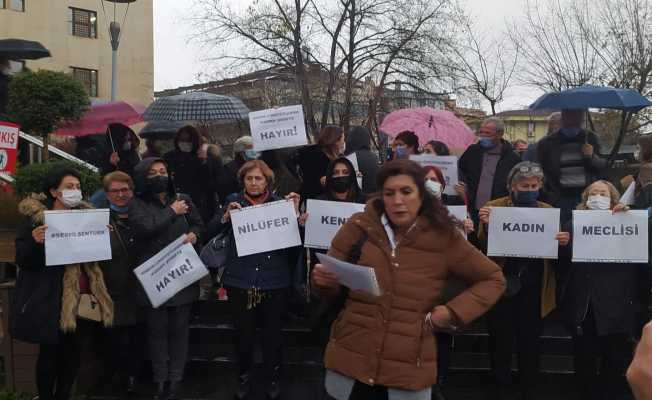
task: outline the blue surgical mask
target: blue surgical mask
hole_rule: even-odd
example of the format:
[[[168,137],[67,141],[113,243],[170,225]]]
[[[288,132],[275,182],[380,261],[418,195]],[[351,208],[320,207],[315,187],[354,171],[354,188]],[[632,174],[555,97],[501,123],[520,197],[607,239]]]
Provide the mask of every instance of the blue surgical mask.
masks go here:
[[[395,159],[408,159],[409,157],[408,147],[396,147],[395,154]]]
[[[539,189],[534,191],[520,191],[514,192],[513,198],[516,206],[523,207],[532,207],[537,205],[537,201],[539,197]]]
[[[560,131],[562,135],[568,138],[572,138],[577,136],[581,132],[581,128],[561,128]]]
[[[129,209],[128,205],[124,206],[118,206],[114,204],[110,203],[112,204],[109,204],[111,210],[119,214],[127,214],[129,210]]]
[[[481,138],[478,142],[478,143],[482,148],[486,149],[490,149],[496,146],[492,139],[488,138]]]
[[[244,151],[244,156],[246,160],[254,160],[259,158],[260,154],[259,152],[252,149],[248,149]]]

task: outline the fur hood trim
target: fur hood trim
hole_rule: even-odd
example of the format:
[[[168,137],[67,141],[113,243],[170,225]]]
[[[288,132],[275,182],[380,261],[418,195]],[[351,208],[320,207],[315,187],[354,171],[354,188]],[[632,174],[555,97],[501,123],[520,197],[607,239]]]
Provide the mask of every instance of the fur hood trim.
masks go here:
[[[83,267],[89,281],[90,290],[97,300],[100,307],[102,318],[102,322],[105,327],[109,327],[113,324],[114,312],[114,305],[105,284],[102,271],[97,263],[91,264],[76,264],[66,266],[63,281],[63,286],[62,303],[60,317],[60,327],[63,332],[70,332],[75,330],[77,325],[77,311],[81,295],[79,281],[80,283],[81,269]]]
[[[43,194],[37,194],[33,193],[19,203],[18,208],[19,214],[29,217],[38,225],[42,225],[44,222],[44,211],[49,210],[45,204],[46,196]],[[89,203],[82,201],[76,209],[93,209],[94,207]]]

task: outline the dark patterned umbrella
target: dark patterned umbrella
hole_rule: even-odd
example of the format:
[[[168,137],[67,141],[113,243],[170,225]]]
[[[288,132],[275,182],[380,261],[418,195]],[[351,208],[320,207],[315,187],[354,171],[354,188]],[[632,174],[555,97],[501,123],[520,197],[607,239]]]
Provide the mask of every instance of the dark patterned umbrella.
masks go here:
[[[0,58],[13,59],[18,59],[22,60],[27,59],[34,60],[48,57],[52,57],[48,49],[46,49],[40,42],[18,39],[4,39],[0,41]]]
[[[239,98],[219,95],[203,92],[194,92],[185,94],[159,98],[148,107],[143,115],[144,121],[184,121],[217,122],[240,121],[248,118],[249,110]]]
[[[177,132],[180,128],[184,126],[189,125],[189,122],[183,121],[152,121],[147,124],[139,133],[139,137],[146,139],[170,139],[174,138]]]

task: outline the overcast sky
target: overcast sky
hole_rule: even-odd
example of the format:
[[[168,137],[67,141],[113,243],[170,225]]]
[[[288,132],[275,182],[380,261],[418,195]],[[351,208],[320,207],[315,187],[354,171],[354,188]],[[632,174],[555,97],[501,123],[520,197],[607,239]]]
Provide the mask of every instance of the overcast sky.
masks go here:
[[[154,5],[154,55],[155,91],[203,82],[208,78],[201,78],[201,73],[212,73],[204,70],[207,66],[200,61],[204,58],[204,52],[199,45],[190,40],[193,30],[191,25],[188,21],[190,10],[188,6],[194,0],[155,0]],[[489,30],[494,27],[499,30],[503,29],[506,20],[510,20],[522,15],[525,0],[465,0],[466,7],[472,11],[483,28]],[[536,99],[539,93],[531,88],[514,88],[508,94],[505,101],[499,106],[500,110],[523,108]],[[227,0],[239,4],[247,2],[251,0]]]

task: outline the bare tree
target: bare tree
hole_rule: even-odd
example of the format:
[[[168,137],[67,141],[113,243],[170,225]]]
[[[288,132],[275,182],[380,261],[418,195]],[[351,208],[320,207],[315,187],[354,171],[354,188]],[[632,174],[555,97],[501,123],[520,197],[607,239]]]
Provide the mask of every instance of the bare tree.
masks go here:
[[[500,36],[494,37],[487,33],[479,34],[471,19],[466,19],[462,25],[462,42],[451,47],[451,51],[454,57],[451,74],[456,78],[455,83],[456,89],[471,96],[476,95],[489,103],[492,115],[496,115],[496,105],[504,99],[505,93],[511,85],[518,61],[518,48],[511,50],[506,40],[500,38]]]

